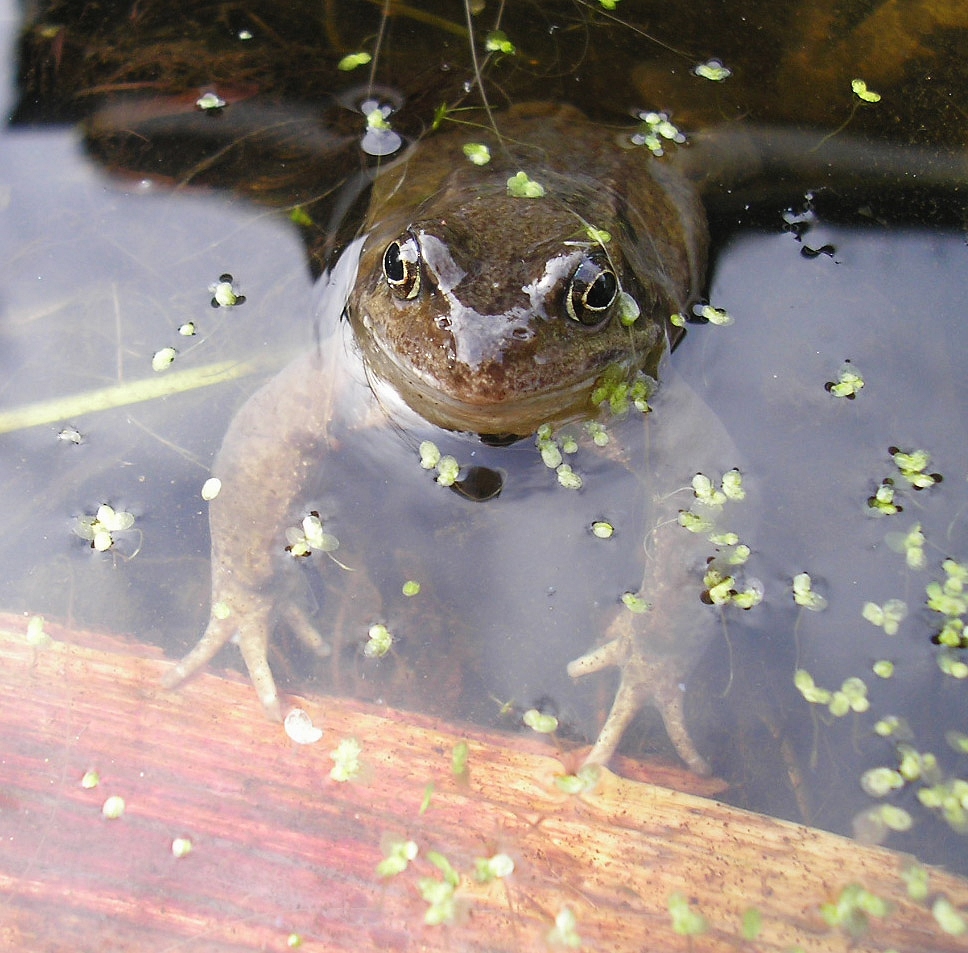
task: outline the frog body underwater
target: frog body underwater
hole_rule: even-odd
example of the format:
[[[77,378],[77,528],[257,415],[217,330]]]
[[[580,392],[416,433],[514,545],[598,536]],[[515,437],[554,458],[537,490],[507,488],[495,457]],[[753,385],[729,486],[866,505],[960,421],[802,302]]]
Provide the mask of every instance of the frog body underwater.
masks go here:
[[[298,524],[309,509],[305,492],[335,444],[389,417],[406,434],[430,427],[480,436],[490,445],[533,435],[540,426],[598,419],[591,397],[602,378],[629,382],[642,372],[662,378],[658,411],[647,420],[649,456],[639,487],[648,522],[644,533],[645,571],[626,591],[639,592],[651,610],[631,615],[620,603],[622,588],[613,590],[614,618],[584,640],[598,646],[566,666],[573,679],[613,665],[621,669],[620,687],[588,759],[602,764],[610,759],[639,709],[657,707],[680,757],[698,773],[709,769],[685,730],[682,685],[714,633],[707,567],[709,543],[676,525],[685,497],[669,495],[701,470],[722,473],[738,464],[727,438],[658,365],[670,346],[670,315],[688,314],[702,291],[709,244],[704,201],[751,176],[777,190],[742,124],[733,123],[661,159],[630,145],[629,134],[591,121],[571,106],[525,103],[497,114],[487,123],[430,135],[376,176],[362,238],[350,246],[324,284],[329,334],[319,351],[300,358],[254,395],[231,424],[214,468],[224,490],[211,506],[213,577],[211,620],[199,644],[173,668],[165,683],[174,687],[211,659],[227,641],[237,640],[260,700],[273,718],[282,710],[266,653],[273,627],[281,619],[308,643],[324,651],[326,640],[289,598],[285,528]],[[847,184],[903,174],[915,186],[964,180],[964,159],[884,146],[875,154],[838,138],[822,140],[808,132],[769,130],[770,143],[793,181],[827,176],[831,168]],[[468,159],[465,145],[487,146],[491,161],[479,167]],[[368,389],[371,399],[362,411],[347,396]],[[353,493],[352,485],[328,486],[327,492]]]
[[[213,551],[212,615],[200,643],[169,672],[165,685],[174,686],[198,670],[229,640],[237,641],[259,697],[270,716],[280,718],[282,708],[266,654],[273,627],[280,618],[308,643],[322,650],[325,642],[278,583],[293,561],[285,551],[285,528],[299,522],[306,485],[323,462],[335,429],[364,431],[380,414],[374,407],[347,420],[342,394],[369,385],[377,402],[448,431],[470,432],[498,444],[534,434],[538,427],[594,418],[591,394],[604,374],[627,381],[644,371],[654,374],[668,347],[668,316],[687,310],[699,295],[707,256],[707,230],[697,188],[673,166],[657,162],[570,107],[525,103],[498,117],[494,131],[475,130],[475,139],[489,148],[492,160],[481,169],[467,161],[463,131],[437,135],[376,179],[362,243],[353,244],[330,275],[327,308],[338,312],[345,300],[349,322],[317,352],[300,357],[252,397],[234,419],[212,470],[223,485],[210,510]],[[689,589],[690,611],[682,613],[682,576],[693,569],[688,533],[669,525],[646,574],[646,591],[662,595],[651,613],[634,617],[619,604],[604,645],[568,668],[573,677],[613,664],[625,671],[613,710],[589,758],[606,763],[639,707],[657,706],[680,756],[696,771],[708,770],[684,726],[681,683],[709,636],[698,587]],[[539,198],[512,195],[508,180],[522,173],[543,192]],[[364,385],[357,364],[344,362],[347,352],[358,352],[367,379]],[[674,572],[655,574],[668,552]],[[695,469],[668,478],[686,483]],[[638,310],[636,321],[622,321],[629,308]],[[655,521],[675,520],[674,508]]]
[[[588,758],[608,762],[639,708],[657,707],[680,757],[696,771],[708,770],[684,726],[682,684],[708,643],[716,608],[704,603],[708,541],[677,526],[678,509],[691,505],[687,489],[697,470],[723,472],[739,463],[726,437],[658,365],[670,346],[670,315],[687,314],[702,292],[708,253],[707,209],[712,198],[754,174],[764,153],[749,146],[745,124],[732,121],[659,159],[630,143],[629,132],[593,121],[571,106],[524,103],[491,113],[484,101],[484,70],[453,68],[453,49],[437,46],[432,58],[430,83],[451,83],[447,111],[469,94],[476,107],[468,114],[449,113],[443,130],[427,134],[403,158],[386,161],[374,182],[362,234],[322,283],[327,312],[321,348],[298,359],[251,397],[231,424],[213,469],[223,488],[210,507],[213,582],[211,617],[202,639],[171,671],[165,683],[174,687],[209,661],[231,639],[238,643],[260,700],[273,718],[282,711],[266,649],[280,620],[322,653],[333,611],[324,603],[319,632],[291,594],[296,583],[286,532],[313,510],[313,486],[340,445],[362,439],[388,417],[411,442],[415,467],[419,438],[441,432],[481,435],[480,446],[530,437],[541,426],[600,420],[591,398],[602,379],[627,383],[642,373],[662,379],[654,414],[645,416],[649,461],[638,469],[645,566],[611,590],[611,618],[596,630],[577,634],[592,650],[566,666],[573,679],[615,665],[622,672],[614,703]],[[830,170],[849,184],[900,175],[917,187],[966,180],[963,155],[947,161],[921,151],[856,148],[840,134],[853,112],[833,132],[797,131],[776,147],[788,176],[758,175],[759,193],[802,201],[802,186],[826,179]],[[505,102],[516,102],[515,77],[524,77],[524,94],[567,97],[580,73],[593,101],[612,74],[586,63],[578,42],[574,66],[541,91],[542,70],[497,70]],[[661,62],[637,90],[617,85],[601,114],[615,121],[634,100],[679,103],[687,74],[675,53],[675,70]],[[554,48],[543,68],[554,71],[559,42],[577,42],[585,33],[563,29],[554,17],[523,35]],[[321,155],[350,142],[356,173],[361,166],[356,139],[333,138],[325,127],[315,139]],[[716,122],[745,114],[743,97],[723,111],[703,87]],[[635,615],[621,606],[622,591],[640,594],[652,609]],[[480,167],[469,160],[467,146],[487,146],[491,161]],[[353,476],[325,486],[326,493],[354,495]],[[609,41],[619,39],[618,20],[597,10]],[[636,60],[644,33],[636,27],[624,39]],[[262,113],[260,129],[303,128],[305,122],[268,122]],[[598,64],[617,58],[608,42],[600,42]],[[770,85],[753,80],[755,101],[770,97]],[[274,152],[290,162],[294,150],[286,138]],[[232,135],[243,145],[258,141],[241,126]],[[189,171],[195,177],[208,167],[207,159]],[[128,127],[122,116],[105,131]]]

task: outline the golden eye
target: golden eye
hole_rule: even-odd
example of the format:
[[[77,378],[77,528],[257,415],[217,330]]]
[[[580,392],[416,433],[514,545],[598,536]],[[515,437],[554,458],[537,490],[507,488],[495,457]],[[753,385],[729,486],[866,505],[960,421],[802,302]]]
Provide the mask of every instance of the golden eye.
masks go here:
[[[408,235],[407,237],[393,241],[386,248],[383,257],[383,274],[391,291],[398,299],[407,300],[415,298],[420,290],[421,278],[421,264],[419,244],[414,236]]]
[[[608,310],[616,299],[619,289],[618,280],[612,269],[590,257],[580,263],[571,279],[565,300],[566,309],[569,317],[586,326],[595,326],[602,323],[607,317]]]

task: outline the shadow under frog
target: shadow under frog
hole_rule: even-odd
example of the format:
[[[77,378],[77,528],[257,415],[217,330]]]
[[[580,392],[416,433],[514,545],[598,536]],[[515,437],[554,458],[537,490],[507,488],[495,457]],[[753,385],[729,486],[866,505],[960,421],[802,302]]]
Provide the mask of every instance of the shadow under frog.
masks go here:
[[[464,156],[465,132],[437,136],[376,178],[364,233],[322,281],[322,346],[296,360],[249,399],[229,428],[212,471],[223,487],[210,506],[213,584],[211,619],[199,643],[166,677],[172,687],[206,664],[226,642],[237,641],[259,699],[273,719],[282,709],[266,653],[274,628],[282,621],[316,649],[325,652],[333,609],[326,604],[312,624],[292,591],[300,573],[286,547],[286,528],[298,525],[323,496],[333,501],[326,520],[354,493],[352,477],[333,478],[329,462],[348,440],[366,441],[387,417],[418,474],[417,443],[427,438],[451,445],[460,464],[483,460],[493,472],[503,471],[502,454],[528,455],[529,477],[505,481],[500,499],[483,503],[517,527],[526,526],[537,480],[543,492],[568,497],[529,441],[502,447],[539,429],[610,417],[592,406],[591,395],[604,374],[628,382],[644,371],[654,374],[668,347],[668,316],[687,312],[700,293],[707,257],[707,229],[697,187],[675,167],[629,147],[570,107],[535,104],[514,107],[476,139],[490,147],[491,162],[478,168]],[[596,548],[611,544],[590,534],[589,525],[607,514],[563,505],[561,520],[541,520],[504,546],[506,578],[473,578],[475,548],[493,543],[495,527],[477,526],[458,556],[470,569],[469,583],[496,605],[527,571],[530,608],[549,600],[548,626],[572,654],[584,644],[592,649],[566,667],[574,679],[614,665],[622,672],[615,700],[588,759],[607,763],[632,718],[644,705],[657,707],[678,753],[694,771],[708,771],[684,724],[682,684],[715,629],[715,608],[701,602],[702,566],[710,544],[675,524],[684,496],[667,496],[703,469],[721,473],[738,462],[722,429],[664,371],[657,412],[624,421],[647,440],[648,462],[626,461],[633,471],[635,526],[644,518],[655,531],[617,530],[635,539],[624,579],[595,580]],[[568,595],[598,607],[605,632],[575,631],[565,599],[554,600],[556,559],[583,560],[589,571],[571,564],[568,579],[588,579],[588,591]],[[497,655],[519,646],[507,690],[531,702],[546,691],[532,681],[528,645],[547,656],[547,633],[509,632]],[[447,493],[423,473],[416,493],[430,496],[432,507],[481,507]],[[511,195],[507,180],[523,171],[541,197]],[[639,592],[652,609],[635,614],[620,603],[623,591]],[[501,604],[501,626],[516,624]],[[397,507],[411,507],[414,501],[399,495]]]

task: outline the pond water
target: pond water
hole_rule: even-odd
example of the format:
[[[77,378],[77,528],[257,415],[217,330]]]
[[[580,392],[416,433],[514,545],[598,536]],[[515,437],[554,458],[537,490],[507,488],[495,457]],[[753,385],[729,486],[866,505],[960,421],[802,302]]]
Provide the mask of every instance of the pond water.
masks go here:
[[[950,732],[968,733],[968,680],[961,676],[965,653],[932,644],[944,618],[926,606],[926,585],[945,580],[944,559],[968,561],[968,379],[964,373],[968,264],[959,193],[936,192],[922,202],[838,191],[809,210],[806,193],[823,183],[791,179],[787,203],[721,212],[708,295],[735,323],[692,325],[670,363],[731,439],[713,454],[721,469],[740,466],[749,495],[736,521],[754,551],[745,574],[762,582],[765,600],[748,612],[729,609],[686,682],[686,713],[695,742],[739,805],[846,833],[876,801],[859,784],[865,770],[899,764],[898,740],[938,758],[937,778],[927,771],[888,799],[911,814],[911,830],[887,835],[888,845],[967,873],[964,819],[943,817],[920,803],[917,791],[966,775],[968,757],[950,744]],[[201,489],[229,420],[260,381],[316,342],[314,261],[288,217],[228,190],[171,188],[144,163],[123,179],[91,159],[81,130],[68,124],[18,125],[0,133],[0,479],[7,518],[0,550],[0,607],[126,633],[180,656],[196,641],[208,618],[209,535]],[[613,686],[611,678],[569,681],[564,665],[593,644],[616,610],[617,598],[641,581],[641,477],[583,446],[575,461],[587,484],[573,499],[543,466],[530,440],[499,449],[459,435],[439,438],[458,458],[505,472],[505,490],[498,499],[475,504],[427,483],[411,436],[391,442],[368,439],[349,449],[339,464],[362,491],[351,501],[320,487],[317,500],[341,540],[340,561],[367,569],[404,660],[377,675],[362,667],[357,636],[343,635],[342,666],[312,659],[290,644],[271,658],[283,687],[351,690],[460,717],[501,724],[496,700],[554,708],[572,741],[592,738]],[[609,24],[607,36],[647,47],[622,106],[675,110],[675,117],[734,118],[742,105],[763,121],[784,118],[767,95],[750,93],[767,67],[749,58],[747,33],[671,21],[656,34],[671,45],[748,67],[734,78],[746,95],[700,85],[681,56]],[[947,115],[968,104],[950,76],[938,74],[933,113],[919,126],[916,106],[890,106],[899,140],[940,145],[952,138]],[[579,74],[586,109],[608,83],[592,52],[576,72],[574,25],[592,14],[578,7],[558,47],[557,95]],[[850,89],[826,92],[830,76],[819,68],[802,83],[804,117],[831,130],[851,115]],[[793,683],[797,668],[831,691],[853,676],[865,682],[869,709],[835,718],[826,703],[811,705]],[[71,530],[104,502],[136,519],[108,552],[98,552]],[[915,493],[892,460],[890,448],[927,451],[943,482]],[[675,756],[653,711],[646,711],[628,734],[623,752]],[[903,599],[909,611],[894,636],[864,618],[864,605]],[[321,602],[349,586],[337,563],[306,573]],[[229,272],[246,299],[242,307],[212,309],[209,286]],[[873,518],[868,502],[884,479],[893,479],[903,512]],[[828,605],[812,612],[794,604],[793,577],[805,571]],[[420,578],[434,612],[419,617],[398,591],[403,579]],[[865,384],[851,401],[829,393],[848,359]],[[803,14],[804,39],[783,49],[786,83],[808,44],[810,16]],[[362,628],[375,612],[367,594],[355,596],[345,626]],[[925,535],[923,567],[898,542],[917,525]],[[94,391],[121,405],[91,413],[72,401]],[[873,107],[860,109],[850,131],[881,134]],[[949,23],[931,35],[960,50],[966,24]],[[401,41],[388,45],[388,82],[407,65]],[[162,380],[172,392],[135,401],[134,384]],[[596,541],[586,528],[601,517],[617,526],[616,540]],[[179,352],[170,371],[152,372],[152,355],[169,345]],[[279,81],[299,119],[311,92],[292,93],[293,75]],[[874,727],[893,715],[911,732],[882,737]],[[871,668],[879,659],[894,662],[893,678],[880,678]],[[865,8],[852,6],[852,28],[870,28]],[[23,408],[56,402],[26,427]],[[909,66],[892,89],[901,98],[917,69]],[[404,20],[394,28],[433,45]],[[8,8],[2,16],[8,39],[17,20]],[[809,6],[819,31],[825,4]],[[216,664],[240,664],[228,648]],[[789,28],[764,22],[764,36]],[[602,110],[614,120],[615,97]],[[178,333],[194,321],[196,336]]]

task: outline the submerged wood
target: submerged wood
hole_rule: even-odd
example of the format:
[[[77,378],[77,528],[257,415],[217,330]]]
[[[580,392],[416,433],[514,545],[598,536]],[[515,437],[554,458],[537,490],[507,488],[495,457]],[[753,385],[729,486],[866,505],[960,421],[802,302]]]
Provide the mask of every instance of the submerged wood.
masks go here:
[[[965,951],[967,940],[942,933],[929,906],[942,893],[963,912],[968,904],[968,881],[932,870],[928,903],[910,901],[900,873],[910,860],[893,852],[731,807],[669,787],[691,776],[659,768],[648,781],[623,779],[605,771],[593,792],[566,796],[554,779],[578,765],[537,739],[499,735],[349,700],[317,697],[296,700],[326,732],[318,744],[298,746],[263,715],[241,677],[201,674],[177,693],[158,687],[166,664],[158,651],[108,636],[75,632],[47,623],[53,641],[35,650],[26,643],[26,616],[0,615],[0,949],[280,950],[297,934],[304,950],[528,951],[549,949],[548,935],[561,908],[573,911],[584,950],[731,951],[749,946],[740,939],[743,912],[755,907],[763,919],[755,949],[765,951]],[[893,911],[855,938],[824,923],[819,908],[853,882],[890,902]],[[427,926],[418,881],[442,875],[426,858],[429,850],[440,852],[460,875],[455,922]],[[331,780],[332,750],[350,736],[362,745],[363,773],[348,784]],[[405,872],[383,879],[375,871],[389,839],[413,839],[421,852]],[[674,932],[667,901],[677,891],[709,922],[705,934],[689,938]],[[480,885],[473,877],[474,861],[501,852],[513,858],[515,870],[507,879]],[[469,773],[454,777],[451,751],[460,740],[469,744]],[[126,812],[117,820],[104,819],[100,807],[111,794],[125,798]],[[170,846],[175,837],[191,838],[192,852],[176,860]],[[85,790],[80,779],[92,768],[100,774],[99,786]]]

